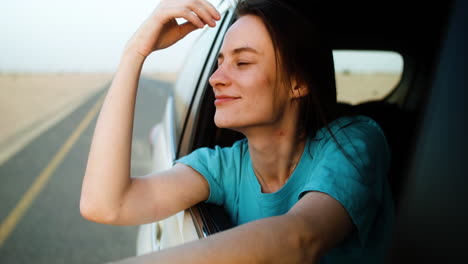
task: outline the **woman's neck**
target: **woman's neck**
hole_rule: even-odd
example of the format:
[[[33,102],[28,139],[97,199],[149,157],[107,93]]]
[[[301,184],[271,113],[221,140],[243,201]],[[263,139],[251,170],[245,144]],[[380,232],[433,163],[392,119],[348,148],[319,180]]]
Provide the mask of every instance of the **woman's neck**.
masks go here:
[[[262,192],[267,193],[271,193],[280,189],[290,177],[300,160],[307,140],[303,137],[297,137],[296,130],[276,129],[275,130],[251,133],[247,136],[249,144],[249,150],[252,161],[253,168],[257,178],[262,187]]]

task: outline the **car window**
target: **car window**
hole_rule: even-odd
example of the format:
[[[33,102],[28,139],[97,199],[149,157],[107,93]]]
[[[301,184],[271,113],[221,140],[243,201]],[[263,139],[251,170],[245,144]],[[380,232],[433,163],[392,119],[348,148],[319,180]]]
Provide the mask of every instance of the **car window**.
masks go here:
[[[364,102],[374,100],[380,100],[391,93],[397,86],[400,82],[403,70],[403,58],[399,53],[390,51],[367,51],[345,50],[333,50],[336,76],[337,94],[338,101],[354,105]]]
[[[216,28],[208,28],[204,29],[204,32],[201,32],[198,38],[194,43],[192,48],[192,52],[190,52],[185,60],[177,79],[174,88],[176,115],[177,134],[180,134],[181,127],[179,126],[186,116],[190,102],[193,96],[207,57],[212,47],[216,35],[219,30],[220,22]]]
[[[176,119],[176,131],[177,135],[180,135],[181,129],[181,123],[185,120],[188,109],[196,88],[205,64],[217,35],[221,28],[222,23],[225,19],[225,14],[227,11],[226,6],[221,6],[222,0],[209,0],[209,2],[215,6],[217,6],[223,17],[223,19],[219,22],[215,28],[205,27],[202,31],[197,31],[191,34],[198,34],[191,48],[191,52],[188,53],[180,70],[177,76],[177,79],[174,86],[174,96]],[[185,19],[181,18],[176,20],[179,24],[187,22]]]

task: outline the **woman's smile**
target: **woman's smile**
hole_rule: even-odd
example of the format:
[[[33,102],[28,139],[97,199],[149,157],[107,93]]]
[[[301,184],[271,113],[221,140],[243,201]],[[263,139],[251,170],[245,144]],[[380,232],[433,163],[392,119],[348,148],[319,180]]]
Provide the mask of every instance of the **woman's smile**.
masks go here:
[[[240,99],[240,97],[224,95],[217,95],[219,96],[215,96],[215,100],[214,102],[215,106],[217,106],[226,103],[231,102],[235,100]]]

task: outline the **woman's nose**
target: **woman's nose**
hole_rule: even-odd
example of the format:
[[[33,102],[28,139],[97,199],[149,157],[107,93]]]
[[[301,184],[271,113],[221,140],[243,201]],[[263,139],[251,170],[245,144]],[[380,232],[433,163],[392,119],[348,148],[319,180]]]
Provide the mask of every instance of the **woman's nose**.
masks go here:
[[[230,79],[228,75],[226,73],[222,66],[219,66],[211,76],[209,79],[209,81],[210,85],[214,88],[220,88],[228,86],[230,83]]]

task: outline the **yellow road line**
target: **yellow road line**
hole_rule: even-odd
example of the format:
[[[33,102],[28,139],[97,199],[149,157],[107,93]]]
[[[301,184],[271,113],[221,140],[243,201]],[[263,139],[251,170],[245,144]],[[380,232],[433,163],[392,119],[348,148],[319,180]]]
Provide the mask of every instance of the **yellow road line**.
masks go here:
[[[76,142],[87,127],[97,114],[104,98],[104,94],[95,104],[86,115],[85,117],[71,135],[61,147],[46,167],[37,178],[15,207],[1,224],[0,227],[0,249],[9,235],[14,229],[21,218],[29,208],[48,181],[53,173]]]

